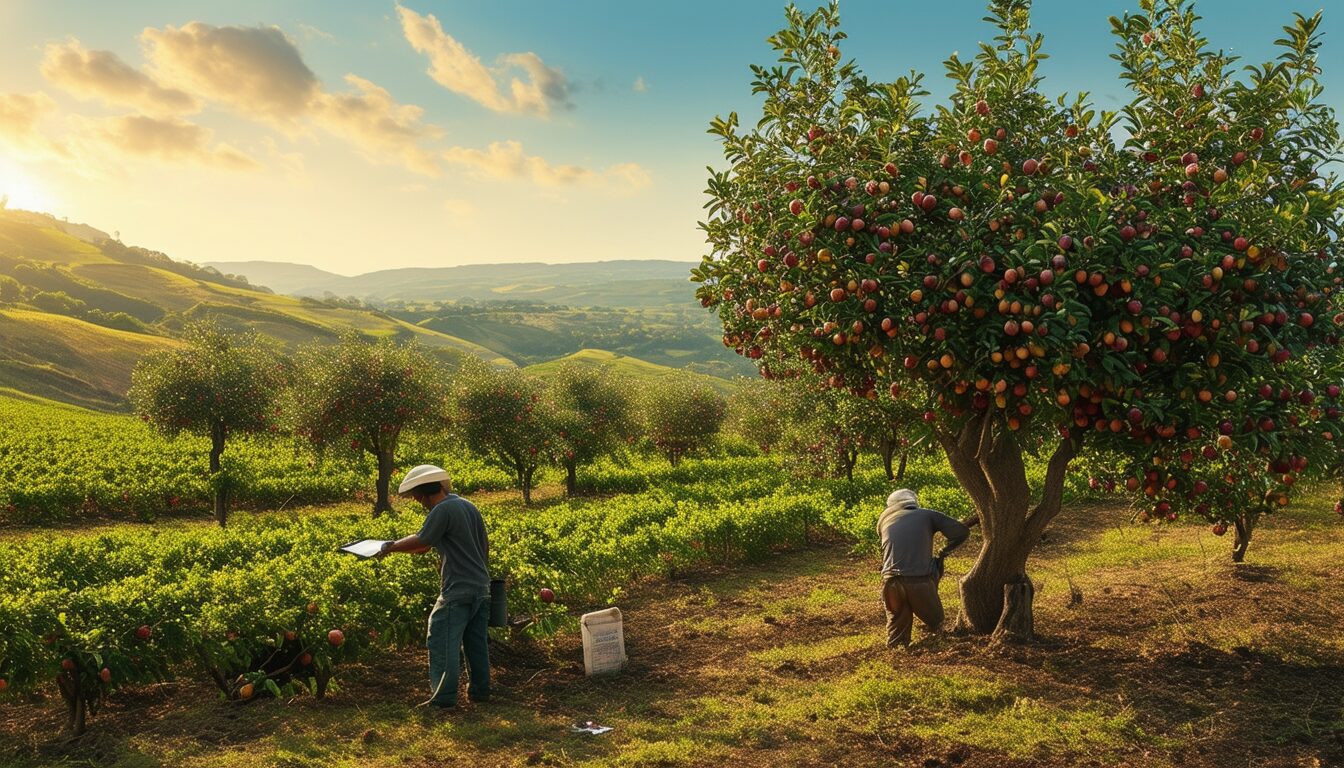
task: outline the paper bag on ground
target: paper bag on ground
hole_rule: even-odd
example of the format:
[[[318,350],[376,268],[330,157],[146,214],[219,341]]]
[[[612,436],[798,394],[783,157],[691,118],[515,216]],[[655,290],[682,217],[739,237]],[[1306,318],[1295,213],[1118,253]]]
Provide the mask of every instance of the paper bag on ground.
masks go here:
[[[624,644],[622,615],[618,608],[613,607],[602,611],[593,612],[583,615],[580,622],[584,649],[585,673],[589,676],[620,671],[627,661]]]

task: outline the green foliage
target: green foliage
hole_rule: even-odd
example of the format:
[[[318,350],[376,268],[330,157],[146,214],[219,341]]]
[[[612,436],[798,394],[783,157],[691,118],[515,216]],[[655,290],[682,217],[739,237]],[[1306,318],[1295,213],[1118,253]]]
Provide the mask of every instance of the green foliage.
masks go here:
[[[222,439],[232,434],[273,432],[277,426],[274,400],[284,381],[283,372],[273,351],[256,335],[226,334],[210,323],[199,323],[188,328],[184,334],[185,348],[147,355],[136,367],[129,396],[138,414],[166,435],[173,436],[183,432],[206,436],[222,429]]]
[[[916,385],[930,389],[934,426],[949,437],[974,422],[1016,453],[1040,450],[1079,439],[1149,492],[1159,512],[1187,511],[1222,519],[1286,500],[1294,474],[1344,428],[1337,396],[1312,391],[1315,382],[1340,382],[1338,267],[1344,186],[1323,165],[1341,149],[1335,115],[1320,98],[1318,18],[1298,17],[1279,42],[1283,55],[1236,80],[1227,55],[1206,49],[1190,2],[1145,2],[1142,13],[1113,21],[1123,73],[1134,94],[1122,113],[1129,136],[1120,148],[1110,138],[1121,115],[1095,112],[1082,95],[1049,99],[1039,91],[1042,38],[1030,31],[1026,2],[996,0],[987,19],[999,32],[967,62],[954,55],[946,63],[954,93],[929,115],[919,112],[920,74],[879,83],[842,58],[837,6],[788,13],[789,27],[770,39],[780,64],[753,67],[753,90],[764,97],[761,119],[741,127],[736,114],[712,122],[728,165],[709,179],[708,254],[694,274],[702,302],[716,309],[730,345],[773,375],[818,371],[832,387],[867,394]],[[1196,489],[1259,473],[1268,467],[1275,479],[1204,498]]]
[[[523,491],[525,501],[529,501],[535,473],[559,447],[560,415],[541,381],[516,370],[495,369],[481,361],[472,359],[463,365],[454,383],[455,428],[469,448],[514,477],[517,487]]]
[[[556,440],[551,452],[557,462],[572,472],[577,466],[588,464],[600,457],[612,454],[628,445],[634,439],[635,431],[632,396],[616,377],[603,369],[587,368],[565,365],[546,380],[546,397],[554,403]],[[577,489],[572,486],[568,489],[572,493]]]
[[[372,342],[350,333],[334,348],[315,345],[303,351],[294,398],[296,431],[320,448],[366,452],[378,461],[376,514],[389,509],[388,487],[399,440],[404,432],[417,429],[429,430],[446,426],[448,415],[446,376],[441,366],[418,346],[386,340]]]
[[[707,448],[719,432],[726,417],[727,409],[726,399],[704,383],[683,373],[667,375],[646,388],[642,404],[643,417],[647,434],[654,447],[676,466],[686,454]]]

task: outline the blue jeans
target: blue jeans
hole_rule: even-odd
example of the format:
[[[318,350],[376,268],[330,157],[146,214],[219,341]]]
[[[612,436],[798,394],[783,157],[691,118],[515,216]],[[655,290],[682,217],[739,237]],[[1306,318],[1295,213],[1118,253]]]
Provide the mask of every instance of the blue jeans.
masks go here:
[[[441,596],[436,602],[428,621],[427,641],[429,660],[430,703],[439,706],[452,706],[456,704],[461,662],[460,653],[464,648],[469,670],[468,694],[474,701],[489,697],[490,689],[487,627],[489,618],[490,598],[485,596],[447,601]]]

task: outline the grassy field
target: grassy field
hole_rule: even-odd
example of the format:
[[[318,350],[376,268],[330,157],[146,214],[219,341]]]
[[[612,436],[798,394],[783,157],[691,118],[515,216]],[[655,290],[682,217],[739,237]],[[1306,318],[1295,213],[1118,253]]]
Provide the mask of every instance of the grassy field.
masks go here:
[[[602,350],[586,349],[562,358],[529,366],[525,370],[529,373],[543,377],[553,374],[560,366],[568,364],[583,368],[603,368],[622,381],[647,382],[677,371],[673,368]],[[731,394],[737,386],[732,381],[707,375],[696,375],[697,379],[707,384],[722,394]]]
[[[1132,526],[1127,510],[1105,505],[1071,508],[1049,534],[1030,567],[1037,583],[1037,644],[989,648],[980,638],[920,639],[907,653],[884,649],[875,558],[838,539],[756,564],[633,583],[616,602],[624,610],[630,666],[624,674],[600,681],[583,677],[579,637],[568,631],[543,640],[500,637],[494,651],[497,700],[447,715],[423,711],[423,652],[400,651],[343,674],[343,687],[327,700],[225,702],[203,684],[176,682],[117,693],[85,740],[70,745],[53,738],[58,721],[50,700],[0,707],[0,762],[10,765],[189,766],[403,766],[467,762],[479,766],[878,765],[921,766],[1332,766],[1344,761],[1344,535],[1325,494],[1308,497],[1258,530],[1247,565],[1231,565],[1226,542],[1199,525]],[[969,565],[975,541],[950,560],[942,596],[955,616],[956,579]],[[569,734],[569,723],[590,718],[616,729],[598,737]]]
[[[313,341],[334,341],[342,332],[353,330],[370,336],[411,339],[454,358],[469,353],[501,366],[513,366],[509,359],[481,345],[376,312],[329,305],[313,299],[300,299],[251,288],[187,265],[105,241],[99,247],[59,230],[61,223],[22,212],[0,211],[0,277],[15,279],[23,293],[0,304],[0,386],[104,410],[124,409],[131,368],[144,353],[170,346],[186,322],[209,315],[230,328],[256,330],[289,348]]]

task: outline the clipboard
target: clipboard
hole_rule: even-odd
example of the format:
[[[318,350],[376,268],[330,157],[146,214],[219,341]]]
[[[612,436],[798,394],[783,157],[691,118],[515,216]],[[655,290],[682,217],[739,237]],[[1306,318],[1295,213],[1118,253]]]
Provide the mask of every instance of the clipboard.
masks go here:
[[[381,547],[389,540],[365,539],[361,539],[346,544],[339,547],[337,551],[353,555],[361,559],[369,559],[379,554]]]

